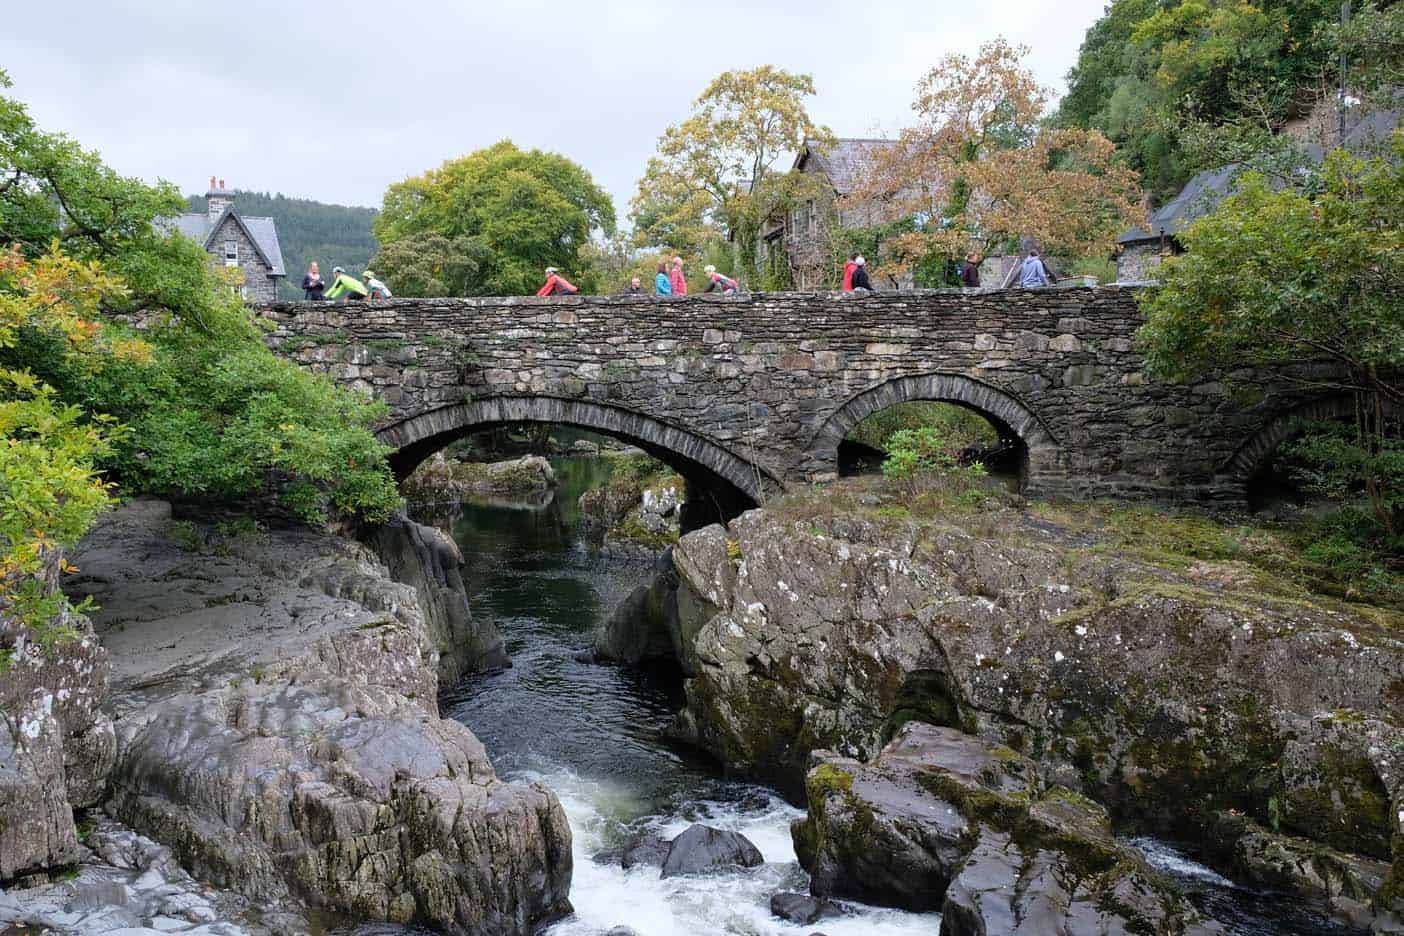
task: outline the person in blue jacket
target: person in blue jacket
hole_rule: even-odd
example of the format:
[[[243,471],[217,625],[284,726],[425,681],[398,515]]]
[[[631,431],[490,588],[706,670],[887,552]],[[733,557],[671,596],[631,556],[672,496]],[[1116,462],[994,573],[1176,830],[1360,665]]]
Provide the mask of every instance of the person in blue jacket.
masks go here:
[[[657,268],[658,271],[655,280],[655,293],[660,296],[667,295],[672,295],[673,292],[666,262],[660,261]]]

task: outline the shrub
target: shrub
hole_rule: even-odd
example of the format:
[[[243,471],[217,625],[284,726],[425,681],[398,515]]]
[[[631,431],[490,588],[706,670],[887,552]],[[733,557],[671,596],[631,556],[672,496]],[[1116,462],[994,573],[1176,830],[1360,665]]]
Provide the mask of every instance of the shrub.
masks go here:
[[[963,466],[958,457],[960,447],[934,426],[918,429],[906,429],[895,432],[888,440],[888,456],[882,466],[883,475],[889,479],[905,483],[913,494],[934,490],[962,492],[971,490],[988,474],[982,464]]]
[[[873,414],[858,424],[846,438],[883,451],[889,451],[889,440],[896,432],[930,427],[938,430],[958,452],[971,447],[988,447],[997,444],[999,439],[994,427],[983,417],[974,411],[954,404],[928,401],[915,401],[894,405]]]

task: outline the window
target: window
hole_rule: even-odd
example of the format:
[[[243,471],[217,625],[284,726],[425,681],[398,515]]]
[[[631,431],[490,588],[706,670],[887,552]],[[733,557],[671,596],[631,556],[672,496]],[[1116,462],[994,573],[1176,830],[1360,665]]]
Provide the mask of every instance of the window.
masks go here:
[[[239,295],[241,299],[247,301],[248,299],[248,286],[241,286],[239,289]]]
[[[230,240],[224,242],[224,253],[225,265],[229,267],[237,267],[239,264],[239,254],[237,241]]]
[[[815,203],[812,199],[807,201],[805,210],[806,220],[806,229],[808,234],[812,236],[817,233],[817,216],[815,210]]]

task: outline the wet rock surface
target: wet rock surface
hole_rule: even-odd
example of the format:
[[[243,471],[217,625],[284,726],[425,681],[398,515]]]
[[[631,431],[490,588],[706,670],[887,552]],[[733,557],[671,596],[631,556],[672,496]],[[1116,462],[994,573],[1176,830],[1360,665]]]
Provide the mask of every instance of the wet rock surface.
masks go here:
[[[921,911],[941,910],[944,934],[1153,932],[1170,934],[1223,932],[1184,901],[1176,889],[1112,836],[1110,820],[1102,807],[1062,787],[1044,787],[1033,762],[1005,748],[993,748],[959,730],[909,722],[870,764],[819,753],[807,779],[810,814],[791,828],[801,862],[810,872],[814,896],[838,896]]]
[[[270,936],[274,934],[304,934],[310,931],[306,919],[289,907],[258,905],[241,896],[201,884],[182,869],[171,850],[108,819],[101,820],[86,839],[83,858],[69,879],[32,888],[0,890],[0,924],[86,936],[96,936],[119,930],[130,934],[181,933],[203,936]]]
[[[436,528],[401,518],[396,518],[371,530],[366,536],[366,542],[386,566],[393,580],[416,588],[431,640],[440,657],[437,669],[440,686],[450,685],[467,673],[498,668],[509,664],[502,634],[491,621],[474,617],[469,607],[461,571],[463,556],[453,539]]]
[[[202,879],[261,902],[298,898],[363,919],[416,922],[472,934],[524,933],[569,910],[570,832],[558,801],[545,787],[499,782],[476,738],[463,725],[437,717],[441,642],[456,626],[431,627],[425,608],[453,589],[444,555],[425,536],[404,546],[397,561],[434,560],[419,576],[442,590],[424,600],[419,589],[393,581],[386,567],[360,543],[309,532],[223,531],[173,522],[158,502],[137,502],[110,515],[75,552],[82,565],[72,589],[102,603],[94,624],[112,662],[111,695],[117,750],[106,807],[116,818],[172,848],[179,863]]]
[[[695,823],[670,842],[667,856],[663,862],[661,876],[665,878],[690,874],[700,874],[723,868],[738,867],[750,868],[761,865],[764,860],[759,850],[747,839],[738,833],[714,828]]]
[[[0,615],[0,648],[12,653],[12,662],[0,678],[0,882],[74,863],[80,854],[72,810],[95,805],[102,797],[106,774],[115,759],[115,744],[111,720],[100,708],[108,687],[109,657],[96,639],[89,618],[69,611],[53,626],[71,631],[76,637],[51,651],[35,644],[29,631],[19,621]],[[56,589],[62,555],[53,552],[37,580],[39,588]]]
[[[838,911],[826,900],[799,893],[783,892],[772,896],[770,902],[771,913],[778,918],[800,925],[812,924],[825,917],[838,915]]]
[[[539,455],[530,455],[494,462],[459,461],[437,452],[417,468],[405,481],[403,487],[406,497],[414,503],[431,504],[456,503],[469,496],[510,497],[526,496],[548,491],[556,486],[557,480],[549,460]]]
[[[869,762],[896,728],[910,719],[959,729],[1033,759],[1046,779],[1102,801],[1128,827],[1175,837],[1206,837],[1216,815],[1230,810],[1338,852],[1389,864],[1390,875],[1368,903],[1376,920],[1391,924],[1404,912],[1404,730],[1397,719],[1404,682],[1404,643],[1388,620],[1352,609],[1245,593],[1230,586],[1234,571],[1203,562],[1180,574],[1097,551],[1034,523],[1002,537],[939,524],[919,525],[834,513],[798,521],[763,509],[684,536],[676,548],[678,632],[691,635],[686,705],[673,730],[735,767],[794,790],[815,749]]]

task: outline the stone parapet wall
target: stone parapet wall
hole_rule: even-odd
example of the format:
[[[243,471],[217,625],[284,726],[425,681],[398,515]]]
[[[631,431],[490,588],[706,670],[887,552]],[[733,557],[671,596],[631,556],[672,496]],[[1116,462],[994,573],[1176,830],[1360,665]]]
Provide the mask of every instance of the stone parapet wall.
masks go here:
[[[276,303],[260,309],[273,325],[268,341],[280,354],[384,400],[392,411],[381,435],[416,461],[463,430],[505,419],[563,419],[623,436],[704,466],[753,496],[769,484],[828,479],[836,469],[836,446],[853,423],[884,406],[910,399],[944,399],[979,409],[1029,446],[1029,493],[1081,497],[1120,495],[1181,499],[1232,498],[1241,494],[1221,473],[1251,436],[1304,401],[1290,384],[1247,369],[1187,386],[1150,381],[1133,337],[1141,322],[1134,289],[1099,287],[1050,290],[936,290],[869,294],[751,294],[729,297],[599,297],[394,300],[372,304]]]

